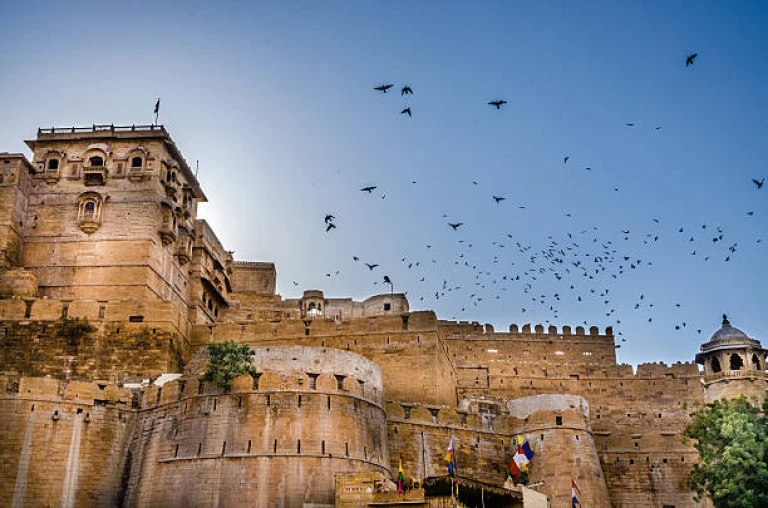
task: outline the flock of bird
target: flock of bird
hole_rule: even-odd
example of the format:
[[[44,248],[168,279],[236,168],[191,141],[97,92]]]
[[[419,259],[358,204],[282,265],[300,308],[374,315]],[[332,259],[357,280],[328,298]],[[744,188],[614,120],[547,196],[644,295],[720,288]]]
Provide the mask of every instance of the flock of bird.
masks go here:
[[[631,273],[650,269],[653,265],[638,249],[651,249],[662,237],[678,243],[687,254],[704,262],[717,259],[728,262],[739,252],[739,242],[729,238],[722,226],[710,224],[663,224],[659,218],[652,218],[643,231],[634,232],[629,229],[609,231],[596,226],[576,232],[567,232],[561,237],[547,236],[543,245],[537,246],[520,241],[507,231],[502,233],[490,243],[494,253],[491,261],[492,267],[484,265],[472,243],[462,238],[457,239],[458,249],[449,260],[443,259],[427,243],[418,255],[406,255],[401,258],[402,269],[419,272],[414,279],[424,286],[415,288],[421,295],[417,301],[427,303],[460,294],[463,302],[461,312],[471,311],[481,305],[484,299],[501,299],[507,291],[521,293],[528,302],[519,308],[522,315],[535,306],[555,320],[559,318],[561,304],[566,301],[579,302],[596,299],[603,305],[605,317],[620,326],[621,320],[610,291],[615,281]],[[643,294],[638,294],[632,305],[634,311],[644,313],[643,319],[653,323],[655,305]],[[451,283],[445,274],[445,265],[468,272],[471,285]],[[381,270],[380,262],[364,261],[356,254],[351,258],[370,272]],[[324,219],[325,232],[332,235],[336,228],[335,215],[327,213]],[[538,291],[539,281],[553,279],[558,290],[554,292]],[[463,231],[466,222],[445,220],[445,227],[454,232]],[[675,330],[694,329],[700,334],[702,330],[681,319],[673,325]],[[379,189],[379,185],[365,185],[358,190],[369,196]],[[500,111],[507,100],[493,99],[486,104]],[[495,205],[504,206],[505,196],[489,193]],[[394,290],[394,283],[388,274],[372,284],[384,283]],[[401,97],[411,96],[415,93],[409,85],[402,85]],[[384,84],[373,88],[386,95],[394,84]],[[691,66],[699,54],[693,53],[685,57],[685,67]],[[752,178],[757,191],[762,189],[764,179]],[[411,106],[407,105],[400,113],[412,118]],[[562,163],[567,165],[572,156],[564,155]],[[337,271],[326,273],[327,278],[339,275]],[[564,219],[570,219],[572,215],[566,212]],[[472,181],[473,186],[481,187],[477,181]],[[680,309],[683,304],[675,303],[675,308]],[[627,340],[619,330],[621,341]],[[626,127],[634,127],[634,123],[626,123]],[[435,268],[430,273],[426,267]]]

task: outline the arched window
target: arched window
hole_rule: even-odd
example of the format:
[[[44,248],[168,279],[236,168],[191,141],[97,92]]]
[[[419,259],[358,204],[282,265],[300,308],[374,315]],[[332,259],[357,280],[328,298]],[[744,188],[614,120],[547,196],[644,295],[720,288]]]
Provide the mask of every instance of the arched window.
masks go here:
[[[712,358],[711,362],[711,366],[712,370],[714,373],[718,373],[722,371],[722,369],[719,360],[716,358]]]
[[[140,157],[133,157],[131,161],[131,167],[134,168],[141,168],[143,165],[143,159]]]
[[[740,370],[744,367],[744,363],[740,355],[734,353],[730,357],[730,370]]]
[[[755,354],[753,354],[751,360],[753,367],[753,369],[758,370],[760,370],[760,364],[758,356]]]
[[[101,213],[103,205],[103,199],[98,193],[88,192],[81,195],[78,199],[78,222],[81,229],[88,234],[95,232],[100,227],[101,219]]]
[[[95,167],[100,167],[104,166],[104,161],[102,157],[98,156],[94,156],[89,158],[89,160],[90,166]]]
[[[50,170],[58,170],[59,166],[59,160],[57,159],[50,159],[49,161],[48,159],[47,169]]]

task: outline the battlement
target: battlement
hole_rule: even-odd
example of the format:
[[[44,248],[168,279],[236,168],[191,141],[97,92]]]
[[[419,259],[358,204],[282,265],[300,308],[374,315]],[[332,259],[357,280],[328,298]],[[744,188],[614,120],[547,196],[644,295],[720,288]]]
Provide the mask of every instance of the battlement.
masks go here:
[[[574,336],[592,338],[597,337],[614,339],[613,328],[608,325],[602,335],[597,325],[589,327],[588,332],[581,326],[572,327],[564,325],[559,333],[557,326],[552,325],[546,328],[540,324],[536,325],[532,328],[531,324],[525,324],[521,326],[517,324],[510,324],[508,332],[496,332],[491,324],[482,325],[477,322],[459,322],[439,320],[440,333],[448,338],[460,336],[470,339],[480,334],[479,340],[485,340],[488,336],[492,336],[493,340],[514,339],[520,336],[526,336],[526,340],[535,339],[537,335],[548,339],[558,336],[562,338]]]
[[[13,297],[9,299],[0,299],[0,321],[56,321],[66,318],[86,319],[90,321],[105,321],[135,323],[171,323],[178,331],[186,331],[187,325],[184,315],[178,313],[172,302],[166,301],[145,301],[129,300],[107,301],[85,300],[67,300],[43,298],[39,299]]]
[[[75,404],[91,406],[96,405],[115,405],[129,409],[133,407],[135,401],[133,392],[123,386],[105,381],[89,382],[77,380],[62,380],[49,377],[31,377],[23,376],[16,378],[5,376],[0,376],[0,397],[14,397],[22,400],[56,402],[70,402]]]

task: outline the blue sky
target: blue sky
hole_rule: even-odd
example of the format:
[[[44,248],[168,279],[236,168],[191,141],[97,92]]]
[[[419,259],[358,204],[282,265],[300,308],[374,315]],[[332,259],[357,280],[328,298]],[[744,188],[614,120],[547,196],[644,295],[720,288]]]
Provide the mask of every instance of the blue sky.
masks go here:
[[[733,324],[759,340],[768,330],[768,272],[766,268],[768,187],[758,190],[751,180],[768,176],[764,154],[768,128],[768,6],[763,2],[309,2],[29,3],[4,4],[0,60],[0,150],[27,152],[22,140],[34,137],[37,126],[150,123],[155,98],[162,97],[160,117],[189,161],[200,161],[200,180],[210,200],[200,211],[239,260],[275,261],[280,294],[296,298],[303,289],[320,288],[329,296],[362,298],[389,290],[380,281],[389,274],[396,291],[407,292],[413,310],[434,309],[441,318],[487,322],[504,331],[510,323],[615,326],[620,362],[690,361],[727,311]],[[325,233],[324,214],[333,213],[337,229]],[[509,101],[500,111],[485,104],[495,98]],[[385,95],[372,89],[385,82],[396,85]],[[415,95],[401,97],[399,87],[410,84]],[[698,52],[694,65],[685,68],[685,56]],[[371,195],[358,191],[367,184],[379,187]],[[408,105],[414,114],[410,119],[398,113]],[[381,265],[371,273],[362,262]],[[455,232],[447,222],[465,223]]]

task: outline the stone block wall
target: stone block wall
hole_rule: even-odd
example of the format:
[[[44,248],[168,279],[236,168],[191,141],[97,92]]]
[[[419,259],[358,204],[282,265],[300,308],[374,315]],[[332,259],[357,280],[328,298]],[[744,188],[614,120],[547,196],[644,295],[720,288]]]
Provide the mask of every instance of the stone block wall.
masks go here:
[[[430,312],[407,314],[407,322],[400,316],[382,316],[352,319],[340,323],[326,319],[271,321],[248,321],[237,324],[221,324],[214,327],[196,327],[193,335],[193,348],[199,348],[209,343],[231,340],[255,347],[271,345],[295,345],[333,348],[351,351],[364,356],[378,365],[382,373],[386,399],[453,405],[456,401],[455,371],[449,358],[446,346],[435,330],[434,314]]]
[[[66,383],[51,379],[36,379],[22,378],[17,385],[4,378],[0,385],[6,384],[0,395],[0,506],[60,506],[64,507],[87,506],[116,506],[120,504],[123,488],[123,471],[128,441],[133,429],[134,414],[131,409],[131,394],[112,385],[99,385],[87,383]]]
[[[372,471],[391,475],[386,416],[381,400],[382,388],[378,368],[363,357],[344,351],[270,347],[256,350],[254,365],[259,374],[248,384],[249,376],[237,380],[230,394],[219,393],[210,383],[201,383],[195,378],[182,378],[146,392],[133,440],[129,486],[126,501],[128,506],[243,506],[300,506],[304,503],[332,506],[334,498],[334,473]]]
[[[16,376],[41,376],[50,375],[60,379],[110,380],[114,382],[156,376],[162,373],[181,371],[190,351],[187,340],[177,327],[171,304],[146,307],[137,302],[63,302],[56,300],[0,300],[0,373]],[[71,318],[86,319],[94,331],[71,333],[72,321],[63,319],[65,308],[72,311]]]

